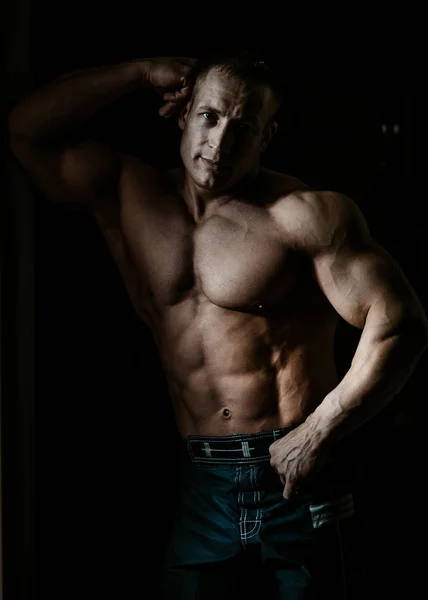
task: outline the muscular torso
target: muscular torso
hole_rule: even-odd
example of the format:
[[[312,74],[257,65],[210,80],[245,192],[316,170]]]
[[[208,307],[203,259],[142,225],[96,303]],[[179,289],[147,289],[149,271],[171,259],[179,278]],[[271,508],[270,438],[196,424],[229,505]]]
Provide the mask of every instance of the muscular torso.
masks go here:
[[[184,437],[191,434],[214,435],[257,431],[298,424],[317,406],[337,382],[333,350],[336,314],[319,289],[313,276],[309,260],[293,251],[278,230],[271,208],[275,203],[277,175],[263,174],[269,189],[261,199],[236,198],[226,203],[211,201],[202,217],[196,223],[178,190],[175,174],[166,185],[144,185],[145,178],[133,172],[122,187],[120,223],[116,226],[102,215],[98,221],[115,258],[137,312],[150,327],[160,354],[180,434]],[[280,176],[281,196],[296,187],[295,179]]]

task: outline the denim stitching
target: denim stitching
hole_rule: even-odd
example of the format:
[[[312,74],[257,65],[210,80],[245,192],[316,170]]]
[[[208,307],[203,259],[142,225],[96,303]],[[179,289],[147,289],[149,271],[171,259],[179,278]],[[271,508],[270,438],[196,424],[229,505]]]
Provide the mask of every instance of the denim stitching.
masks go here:
[[[196,463],[206,463],[231,464],[239,464],[237,465],[253,464],[266,461],[270,459],[270,455],[266,455],[258,457],[248,458],[216,458],[198,457],[194,457],[192,453],[191,460]]]

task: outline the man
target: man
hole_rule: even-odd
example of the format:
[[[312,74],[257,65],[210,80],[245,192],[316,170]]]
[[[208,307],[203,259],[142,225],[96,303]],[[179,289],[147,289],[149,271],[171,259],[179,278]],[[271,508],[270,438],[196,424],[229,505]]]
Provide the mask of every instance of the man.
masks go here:
[[[341,441],[386,405],[405,384],[427,344],[428,326],[422,306],[397,264],[371,237],[362,215],[352,200],[332,191],[315,191],[294,177],[261,167],[259,159],[277,130],[276,115],[284,94],[280,81],[264,62],[236,58],[201,61],[185,58],[149,58],[122,64],[85,70],[60,77],[20,102],[10,114],[10,141],[13,152],[36,185],[54,202],[80,205],[94,216],[117,264],[136,312],[151,330],[160,353],[180,435],[183,441],[182,484],[176,522],[167,554],[163,590],[164,598],[248,598],[256,573],[260,573],[265,598],[339,598],[343,590],[338,522],[353,513],[352,497],[341,461]],[[161,170],[128,155],[117,155],[106,146],[85,136],[85,127],[100,110],[124,95],[142,86],[159,92],[165,102],[159,113],[167,118],[179,110],[181,169]],[[333,349],[335,329],[339,316],[363,331],[351,367],[340,382],[336,373]],[[323,590],[317,572],[320,566],[332,572],[328,591]]]

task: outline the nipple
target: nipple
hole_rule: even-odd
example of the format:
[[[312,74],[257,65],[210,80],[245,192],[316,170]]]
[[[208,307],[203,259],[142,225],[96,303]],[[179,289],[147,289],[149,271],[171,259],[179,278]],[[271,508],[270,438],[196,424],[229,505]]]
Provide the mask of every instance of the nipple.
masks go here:
[[[263,308],[263,304],[259,301],[256,301],[250,306],[254,309],[261,310]]]

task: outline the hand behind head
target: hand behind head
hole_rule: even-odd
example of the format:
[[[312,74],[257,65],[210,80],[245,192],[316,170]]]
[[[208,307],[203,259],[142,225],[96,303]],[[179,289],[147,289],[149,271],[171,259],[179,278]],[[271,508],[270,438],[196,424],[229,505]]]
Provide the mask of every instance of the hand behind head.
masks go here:
[[[198,61],[194,58],[180,57],[160,57],[152,59],[149,74],[149,79],[154,88],[162,97],[165,103],[159,110],[159,114],[164,117],[169,117],[181,107],[190,99],[195,78],[195,73]]]
[[[165,103],[159,110],[159,115],[165,118],[170,118],[175,112],[176,114],[183,105],[190,99],[192,93],[193,85],[188,85],[178,90],[173,92],[167,92],[163,94],[163,99]]]

